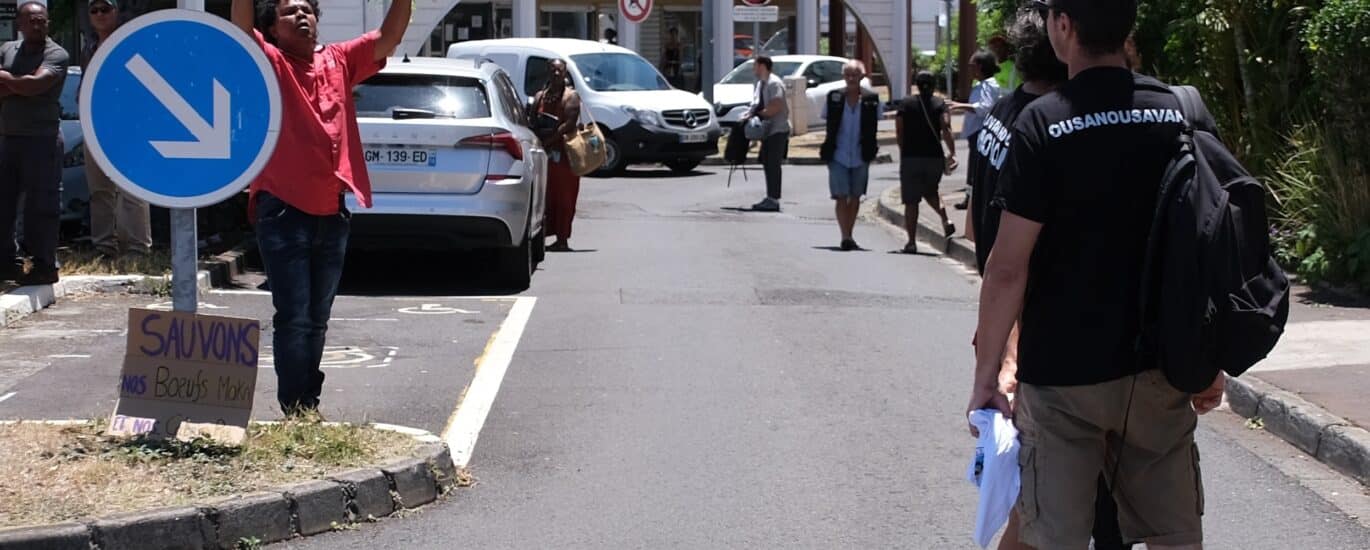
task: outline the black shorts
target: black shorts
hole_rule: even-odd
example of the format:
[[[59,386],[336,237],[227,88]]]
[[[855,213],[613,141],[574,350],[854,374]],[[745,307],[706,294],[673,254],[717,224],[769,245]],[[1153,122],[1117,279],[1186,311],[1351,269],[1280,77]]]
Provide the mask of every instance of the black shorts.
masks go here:
[[[932,200],[938,196],[938,191],[946,166],[944,159],[932,157],[902,157],[900,168],[900,179],[902,200],[905,205],[916,205],[920,199]]]

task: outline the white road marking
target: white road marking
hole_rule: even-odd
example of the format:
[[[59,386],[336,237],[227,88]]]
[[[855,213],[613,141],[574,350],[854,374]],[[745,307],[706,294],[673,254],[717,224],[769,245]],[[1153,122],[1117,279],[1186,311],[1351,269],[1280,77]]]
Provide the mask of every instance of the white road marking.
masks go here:
[[[400,320],[396,318],[332,318],[331,321],[344,322],[397,322]]]
[[[438,303],[425,303],[418,307],[412,307],[400,308],[398,311],[402,313],[424,315],[444,315],[457,313],[464,314],[473,314],[480,313],[477,311],[445,306]]]
[[[269,291],[259,290],[211,290],[210,294],[229,295],[263,296],[269,296],[271,295]]]
[[[87,358],[92,356],[88,354],[55,354],[53,355],[49,355],[48,358],[57,359]]]
[[[0,402],[3,402],[14,396],[18,392],[9,392],[9,393],[2,395],[0,395]]]
[[[476,373],[464,396],[458,404],[442,434],[442,438],[449,446],[455,466],[461,469],[469,463],[481,430],[502,383],[536,303],[536,297],[520,297],[515,302],[498,330],[491,337],[482,356],[476,360]]]

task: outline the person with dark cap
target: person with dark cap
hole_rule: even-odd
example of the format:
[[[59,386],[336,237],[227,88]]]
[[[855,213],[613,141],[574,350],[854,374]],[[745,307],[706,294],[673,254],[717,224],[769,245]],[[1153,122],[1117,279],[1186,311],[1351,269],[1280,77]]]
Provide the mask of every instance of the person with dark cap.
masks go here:
[[[1035,0],[1032,5],[1043,16],[1054,52],[1068,67],[1070,79],[1025,107],[1012,128],[1009,151],[997,181],[996,205],[1002,208],[999,227],[981,288],[974,382],[965,412],[993,407],[1012,419],[1019,432],[1022,484],[1018,499],[1021,542],[1035,548],[1086,548],[1091,537],[1100,471],[1116,500],[1123,538],[1142,541],[1152,550],[1203,548],[1204,489],[1195,434],[1199,416],[1221,405],[1227,375],[1219,371],[1207,388],[1194,393],[1172,387],[1153,359],[1139,346],[1145,259],[1158,193],[1187,124],[1182,105],[1168,85],[1130,70],[1124,44],[1137,19],[1137,0]],[[1017,388],[1011,405],[999,382],[1005,350],[1013,326],[1019,326]]]
[[[13,280],[25,285],[53,284],[59,280],[57,256],[61,201],[60,194],[62,145],[59,130],[61,109],[59,100],[69,63],[69,54],[48,36],[49,20],[47,8],[40,2],[25,2],[18,6],[16,19],[21,39],[0,44],[0,281]],[[25,197],[24,214],[23,249],[32,257],[33,265],[27,274],[22,273],[17,243],[14,238],[18,201],[21,195]]]
[[[916,237],[920,201],[926,201],[940,216],[945,235],[950,238],[955,231],[940,197],[939,186],[944,175],[949,175],[957,168],[955,140],[952,135],[950,115],[946,102],[935,95],[935,76],[927,71],[920,71],[914,79],[919,93],[903,99],[896,118],[896,136],[900,149],[900,184],[905,213],[905,228],[908,234],[908,240],[902,251],[909,254],[917,253]]]
[[[90,217],[92,244],[101,255],[112,259],[122,255],[140,256],[149,254],[152,244],[149,204],[119,188],[95,162],[86,162],[84,166],[90,195]],[[97,39],[86,47],[82,57],[82,67],[90,62],[96,51],[122,23],[118,7],[118,0],[93,0],[89,6],[89,18]]]

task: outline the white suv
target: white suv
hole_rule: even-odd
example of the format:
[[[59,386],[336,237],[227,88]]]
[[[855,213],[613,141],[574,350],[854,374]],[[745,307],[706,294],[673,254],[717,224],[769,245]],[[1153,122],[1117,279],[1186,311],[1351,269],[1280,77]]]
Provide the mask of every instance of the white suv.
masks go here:
[[[507,74],[495,64],[435,58],[391,59],[384,70],[356,87],[353,92],[365,158],[373,186],[374,208],[359,209],[354,196],[348,195],[348,208],[353,211],[351,244],[360,248],[497,249],[497,274],[506,283],[521,290],[528,287],[532,271],[543,256],[546,155],[534,133],[528,129],[524,106]]]
[[[519,90],[525,102],[545,86],[550,59],[560,59],[566,62],[573,84],[582,101],[606,135],[608,159],[598,175],[615,175],[632,163],[662,162],[673,171],[681,173],[692,171],[706,157],[718,153],[717,141],[722,132],[710,105],[698,96],[673,88],[654,66],[633,51],[617,46],[582,40],[547,38],[526,38],[472,41],[451,45],[448,58],[487,59],[501,66],[520,84]]]

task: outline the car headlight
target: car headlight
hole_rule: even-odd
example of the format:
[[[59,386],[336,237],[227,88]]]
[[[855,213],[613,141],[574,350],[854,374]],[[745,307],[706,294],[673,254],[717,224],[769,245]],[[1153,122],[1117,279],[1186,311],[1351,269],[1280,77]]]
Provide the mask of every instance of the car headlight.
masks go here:
[[[76,146],[69,152],[64,155],[63,160],[63,168],[70,168],[85,165],[85,151],[84,144]]]
[[[647,126],[664,126],[660,115],[655,111],[643,109],[639,109],[629,106],[624,106],[623,109],[627,114],[640,124]]]

